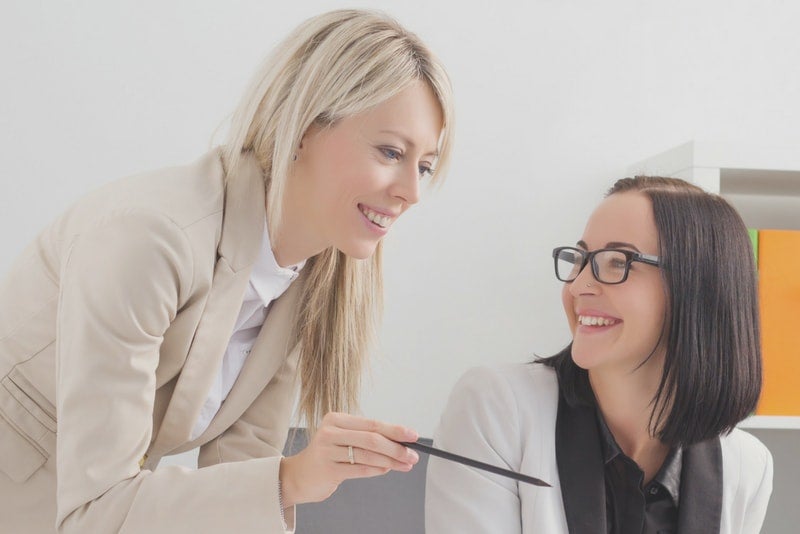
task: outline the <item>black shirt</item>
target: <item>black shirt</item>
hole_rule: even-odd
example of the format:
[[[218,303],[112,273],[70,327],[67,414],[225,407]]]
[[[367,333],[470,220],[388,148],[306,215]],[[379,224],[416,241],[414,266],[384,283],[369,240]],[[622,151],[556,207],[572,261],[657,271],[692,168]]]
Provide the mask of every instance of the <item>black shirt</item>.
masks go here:
[[[643,485],[644,473],[634,461],[624,454],[611,433],[598,409],[596,413],[601,436],[605,466],[606,505],[608,534],[677,534],[678,508],[682,453],[680,448],[671,449],[658,473],[644,488]]]
[[[585,534],[629,533],[677,532],[678,524],[682,533],[703,534],[719,532],[722,518],[723,471],[720,438],[716,437],[686,446],[668,456],[654,479],[669,494],[672,501],[664,503],[673,513],[655,506],[643,497],[652,487],[641,488],[643,474],[623,486],[616,484],[611,468],[606,461],[616,457],[621,450],[605,426],[586,371],[572,363],[569,347],[556,356],[540,361],[555,369],[558,378],[560,398],[555,428],[556,458],[566,519],[570,531]],[[615,509],[639,515],[640,519],[629,526],[626,512],[614,513]],[[627,504],[626,496],[639,494],[638,508]]]

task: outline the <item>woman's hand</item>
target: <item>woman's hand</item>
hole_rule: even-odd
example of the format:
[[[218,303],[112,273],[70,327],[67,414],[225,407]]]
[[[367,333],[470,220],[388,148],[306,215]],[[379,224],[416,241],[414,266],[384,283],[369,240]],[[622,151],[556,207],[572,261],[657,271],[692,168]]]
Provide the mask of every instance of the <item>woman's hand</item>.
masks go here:
[[[322,501],[329,497],[345,479],[370,477],[384,474],[391,470],[408,472],[419,459],[416,452],[401,445],[395,441],[415,441],[419,438],[417,432],[401,426],[392,425],[347,414],[331,412],[325,415],[320,426],[305,449],[296,455],[284,458],[281,463],[280,472],[283,506],[287,508],[300,503]]]

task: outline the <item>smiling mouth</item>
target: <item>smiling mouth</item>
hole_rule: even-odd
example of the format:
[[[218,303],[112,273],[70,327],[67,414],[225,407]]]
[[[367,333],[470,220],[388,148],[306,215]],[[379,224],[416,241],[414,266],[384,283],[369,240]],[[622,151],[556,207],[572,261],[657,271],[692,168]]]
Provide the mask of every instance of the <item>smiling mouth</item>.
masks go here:
[[[378,226],[385,229],[389,227],[392,221],[392,217],[380,214],[362,205],[359,205],[359,209],[363,215],[373,223]]]
[[[590,316],[578,315],[578,323],[583,326],[610,326],[618,323],[619,320],[610,318],[594,316]]]

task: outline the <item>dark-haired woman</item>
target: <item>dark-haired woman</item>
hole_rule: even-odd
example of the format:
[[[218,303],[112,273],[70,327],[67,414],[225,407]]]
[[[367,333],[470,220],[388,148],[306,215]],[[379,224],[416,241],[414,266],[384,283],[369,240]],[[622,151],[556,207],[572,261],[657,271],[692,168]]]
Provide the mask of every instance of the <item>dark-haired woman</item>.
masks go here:
[[[554,249],[556,277],[564,283],[562,298],[573,341],[561,353],[532,363],[471,370],[456,385],[434,438],[439,447],[542,478],[554,486],[541,489],[431,457],[428,474],[426,518],[427,532],[580,533],[755,533],[761,529],[772,487],[772,457],[763,443],[735,426],[755,408],[760,393],[761,375],[755,269],[745,224],[727,201],[680,180],[652,176],[619,180],[589,218],[583,235],[575,245]]]

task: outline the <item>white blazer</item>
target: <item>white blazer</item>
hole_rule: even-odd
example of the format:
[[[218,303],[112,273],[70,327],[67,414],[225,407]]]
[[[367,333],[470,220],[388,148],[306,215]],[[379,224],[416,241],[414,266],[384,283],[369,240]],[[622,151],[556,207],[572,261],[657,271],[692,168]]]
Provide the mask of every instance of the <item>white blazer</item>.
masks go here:
[[[574,447],[578,460],[559,470],[556,451],[556,439],[559,393],[555,370],[544,365],[528,363],[471,369],[463,376],[453,390],[434,437],[434,444],[442,449],[540,478],[551,484],[551,488],[534,486],[437,458],[431,457],[428,465],[426,495],[426,532],[430,534],[453,533],[551,534],[580,532],[605,534],[599,523],[605,515],[602,462],[596,463],[595,445],[568,440],[569,430],[558,424],[566,448]],[[772,488],[772,457],[766,447],[751,434],[735,429],[732,434],[684,448],[679,511],[680,534],[708,534],[707,525],[718,524],[720,534],[747,534],[760,532]],[[568,502],[562,496],[562,490],[567,487]]]

